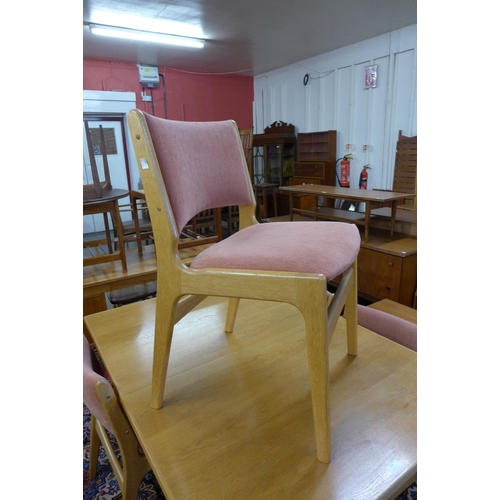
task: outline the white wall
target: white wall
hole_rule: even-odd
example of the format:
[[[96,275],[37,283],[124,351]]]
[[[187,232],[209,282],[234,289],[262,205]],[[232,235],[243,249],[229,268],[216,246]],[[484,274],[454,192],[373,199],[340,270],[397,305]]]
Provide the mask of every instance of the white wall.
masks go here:
[[[370,164],[368,188],[392,189],[395,150],[399,129],[406,136],[417,135],[416,99],[417,93],[417,24],[361,42],[333,51],[257,76],[254,80],[254,133],[263,133],[265,127],[278,120],[295,125],[297,133],[330,130],[337,130],[337,159],[346,154],[345,145],[349,143],[355,146],[351,168],[351,187],[357,187],[360,172],[364,164]],[[363,89],[364,66],[378,64],[377,87],[369,89]],[[310,76],[307,85],[303,84],[306,73]],[[364,153],[362,145],[368,145],[370,149]]]

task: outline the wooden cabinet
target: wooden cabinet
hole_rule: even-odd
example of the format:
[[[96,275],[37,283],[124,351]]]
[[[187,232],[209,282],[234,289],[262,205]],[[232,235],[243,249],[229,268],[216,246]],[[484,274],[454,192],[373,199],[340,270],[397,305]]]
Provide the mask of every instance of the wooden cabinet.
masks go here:
[[[303,178],[307,179],[312,178],[320,179],[322,185],[335,185],[336,140],[337,131],[331,130],[327,131],[306,133],[299,133],[297,136],[297,160],[294,165],[294,177]]]
[[[278,121],[265,128],[264,134],[256,134],[253,136],[254,158],[254,184],[269,183],[281,186],[289,185],[289,178],[292,177],[293,167],[296,155],[295,149],[296,143],[295,127],[291,124],[287,124]]]
[[[417,287],[417,238],[403,237],[392,240],[384,236],[372,236],[368,242],[362,242],[358,258],[358,295],[371,301],[377,301],[383,299],[388,299],[412,307]],[[334,279],[332,285],[338,284],[338,280]]]
[[[336,131],[332,130],[323,132],[301,133],[297,134],[297,160],[293,166],[293,176],[290,180],[289,185],[308,184],[312,184],[335,185]],[[302,196],[297,196],[298,209],[314,210],[316,207],[316,202],[315,197],[304,195]],[[321,206],[333,206],[333,200],[327,200],[320,197],[317,202]]]

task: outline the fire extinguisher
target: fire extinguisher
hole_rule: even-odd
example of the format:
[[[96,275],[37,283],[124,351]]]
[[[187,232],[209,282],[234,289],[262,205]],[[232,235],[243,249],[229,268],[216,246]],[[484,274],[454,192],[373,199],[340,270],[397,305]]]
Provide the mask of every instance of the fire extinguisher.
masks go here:
[[[364,166],[360,174],[359,183],[359,189],[362,189],[367,190],[368,173],[367,169],[371,169],[370,168],[368,164]]]
[[[345,156],[337,160],[337,163],[340,162],[340,179],[337,172],[337,178],[340,187],[344,187],[349,188],[350,186],[350,160],[353,158],[351,154]]]

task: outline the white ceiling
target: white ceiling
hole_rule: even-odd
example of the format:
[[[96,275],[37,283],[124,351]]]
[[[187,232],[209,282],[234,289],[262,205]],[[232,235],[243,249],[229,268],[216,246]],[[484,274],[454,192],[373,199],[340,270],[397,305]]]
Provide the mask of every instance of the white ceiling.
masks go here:
[[[397,29],[417,23],[417,0],[173,0],[83,0],[83,58],[87,59],[150,65],[203,73],[233,73],[254,76],[290,64]],[[204,49],[196,49],[110,39],[90,34],[87,23],[94,23],[128,27],[139,27],[131,24],[129,16],[139,16],[142,29],[161,32],[165,22],[190,23],[199,29],[206,42]]]

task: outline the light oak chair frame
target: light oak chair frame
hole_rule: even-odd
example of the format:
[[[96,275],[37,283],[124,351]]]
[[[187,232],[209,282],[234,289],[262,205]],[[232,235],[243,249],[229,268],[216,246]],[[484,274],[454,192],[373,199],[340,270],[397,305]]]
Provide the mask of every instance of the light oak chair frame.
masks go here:
[[[93,479],[97,473],[99,450],[101,443],[105,451],[121,491],[123,500],[131,500],[137,498],[140,485],[145,476],[151,469],[148,461],[141,449],[136,436],[120,404],[113,388],[107,379],[94,372],[97,376],[94,388],[100,407],[98,418],[91,412],[89,459],[89,479]],[[119,459],[105,427],[99,418],[107,419],[105,423],[110,429],[120,450],[121,460]],[[90,351],[89,344],[84,341],[84,347]],[[86,374],[84,370],[84,384]]]
[[[225,331],[231,333],[234,327],[238,306],[241,298],[289,303],[299,309],[304,318],[317,455],[319,461],[329,463],[331,459],[331,435],[329,391],[329,344],[338,319],[344,306],[347,325],[347,349],[349,355],[357,356],[357,259],[344,273],[340,284],[332,300],[328,299],[326,277],[322,274],[232,269],[193,269],[183,264],[178,251],[179,234],[155,150],[145,118],[140,110],[132,110],[127,117],[154,230],[158,272],[157,277],[158,283],[152,381],[152,408],[162,408],[171,344],[175,323],[207,296],[229,297]],[[239,206],[240,230],[258,223],[255,217],[256,206],[250,177],[246,168],[248,189],[251,194],[252,204]],[[236,136],[238,132],[237,125],[233,123]],[[242,160],[245,161],[242,147]]]

